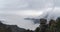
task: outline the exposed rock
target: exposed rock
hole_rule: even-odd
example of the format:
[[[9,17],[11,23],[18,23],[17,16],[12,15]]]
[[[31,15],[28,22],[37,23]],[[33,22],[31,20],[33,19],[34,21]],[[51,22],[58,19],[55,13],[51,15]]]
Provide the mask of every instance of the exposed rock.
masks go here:
[[[30,30],[29,31],[23,28],[20,28],[16,25],[9,25],[3,24],[1,21],[0,23],[0,32],[32,32],[34,31]]]

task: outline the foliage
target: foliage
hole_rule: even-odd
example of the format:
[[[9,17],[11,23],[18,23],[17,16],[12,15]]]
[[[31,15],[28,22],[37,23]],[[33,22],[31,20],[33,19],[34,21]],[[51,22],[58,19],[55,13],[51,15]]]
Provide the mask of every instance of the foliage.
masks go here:
[[[34,30],[36,31],[28,30],[30,29],[22,31],[23,32],[60,32],[60,17],[59,17],[55,20],[51,19],[48,24],[46,24],[47,20],[48,19],[43,19],[45,18],[41,19],[40,24],[41,25]],[[12,30],[9,26],[8,29],[5,23],[4,25],[0,20],[0,32],[12,32]]]
[[[44,24],[45,26],[43,26],[43,24],[40,25],[39,27],[40,27],[40,28],[37,27],[36,30],[35,30],[36,32],[40,32],[41,30],[39,29],[42,28],[42,29],[45,29],[45,31],[44,32],[60,32],[60,17],[57,18],[56,20],[54,20],[52,19],[49,21],[49,23],[47,24],[46,25]],[[41,22],[44,23],[44,18]],[[41,28],[40,26],[42,26]],[[45,23],[46,23],[46,20]],[[48,25],[46,26],[46,25]],[[43,22],[42,21],[43,21]],[[45,27],[45,28],[44,27]],[[39,31],[40,30],[40,31]]]
[[[40,28],[38,26],[35,31],[35,32],[39,32]]]

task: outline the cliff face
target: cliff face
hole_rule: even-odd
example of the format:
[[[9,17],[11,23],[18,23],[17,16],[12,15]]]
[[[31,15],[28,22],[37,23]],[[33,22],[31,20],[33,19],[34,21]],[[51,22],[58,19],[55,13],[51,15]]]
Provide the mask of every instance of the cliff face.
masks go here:
[[[11,29],[9,27],[5,27],[8,25],[2,24],[0,21],[0,32],[11,32]]]
[[[34,31],[26,30],[24,28],[20,28],[16,25],[7,25],[0,22],[0,32],[32,32]]]
[[[20,32],[27,31],[25,29],[21,28],[17,27],[19,26],[13,25],[7,25],[6,27],[10,28],[12,32]]]

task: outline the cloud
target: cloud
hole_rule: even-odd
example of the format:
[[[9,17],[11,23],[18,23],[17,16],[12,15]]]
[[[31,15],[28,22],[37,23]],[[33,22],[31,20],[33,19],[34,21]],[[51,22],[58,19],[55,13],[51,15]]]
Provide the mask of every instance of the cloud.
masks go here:
[[[60,7],[55,7],[54,10],[49,13],[49,17],[55,19],[58,17],[60,17],[59,13],[60,15]]]
[[[55,0],[55,6],[60,7],[60,3],[59,5],[60,1],[60,0]]]
[[[33,21],[28,20],[24,20],[24,17],[23,16],[15,15],[7,15],[5,14],[4,16],[4,14],[0,16],[0,20],[3,21],[4,24],[13,25],[17,25],[18,27],[27,29],[34,30],[37,26],[38,28],[39,24],[34,24]]]
[[[15,24],[19,26],[20,27],[27,29],[29,29],[33,30],[38,26],[40,25],[38,24],[34,24],[34,22],[30,20],[25,20],[23,19],[27,17],[34,18],[38,18],[39,19],[41,17],[45,17],[48,11],[49,13],[49,18],[53,17],[57,17],[60,16],[59,13],[60,15],[59,11],[60,13],[59,9],[60,11],[60,7],[56,7],[59,6],[58,0],[55,1],[57,2],[52,1],[54,0],[0,0],[0,19],[5,21],[3,23],[11,25],[11,24],[15,25]],[[55,5],[55,9],[53,9],[55,11],[52,11],[53,5],[54,7],[54,3],[57,3]]]
[[[48,8],[50,4],[50,6],[51,6],[53,2],[52,0],[0,0],[0,9],[3,10],[3,9],[6,10],[18,10],[31,9],[35,9],[33,10],[39,9]],[[47,5],[47,6],[46,7],[46,5]]]

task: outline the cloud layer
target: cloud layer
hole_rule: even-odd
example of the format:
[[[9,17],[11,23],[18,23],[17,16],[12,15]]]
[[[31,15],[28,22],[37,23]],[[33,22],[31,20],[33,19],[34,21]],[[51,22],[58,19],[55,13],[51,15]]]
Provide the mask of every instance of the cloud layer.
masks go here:
[[[60,0],[0,0],[0,20],[4,20],[4,22],[3,23],[11,25],[13,24],[14,26],[15,24],[18,25],[20,27],[27,29],[29,29],[34,30],[37,26],[38,28],[39,24],[34,24],[34,22],[30,20],[24,20],[24,18],[33,18],[37,19],[38,17],[38,19],[46,16],[47,12],[49,16],[47,17],[50,18],[55,17],[56,19],[59,15],[60,17],[59,13],[60,15],[60,3],[59,5],[60,1]],[[54,8],[54,9],[53,10],[53,8]]]
[[[21,10],[26,9],[41,9],[51,7],[52,4],[53,6],[53,0],[0,0],[0,9],[4,10],[2,9],[7,10],[20,10],[23,9]]]

